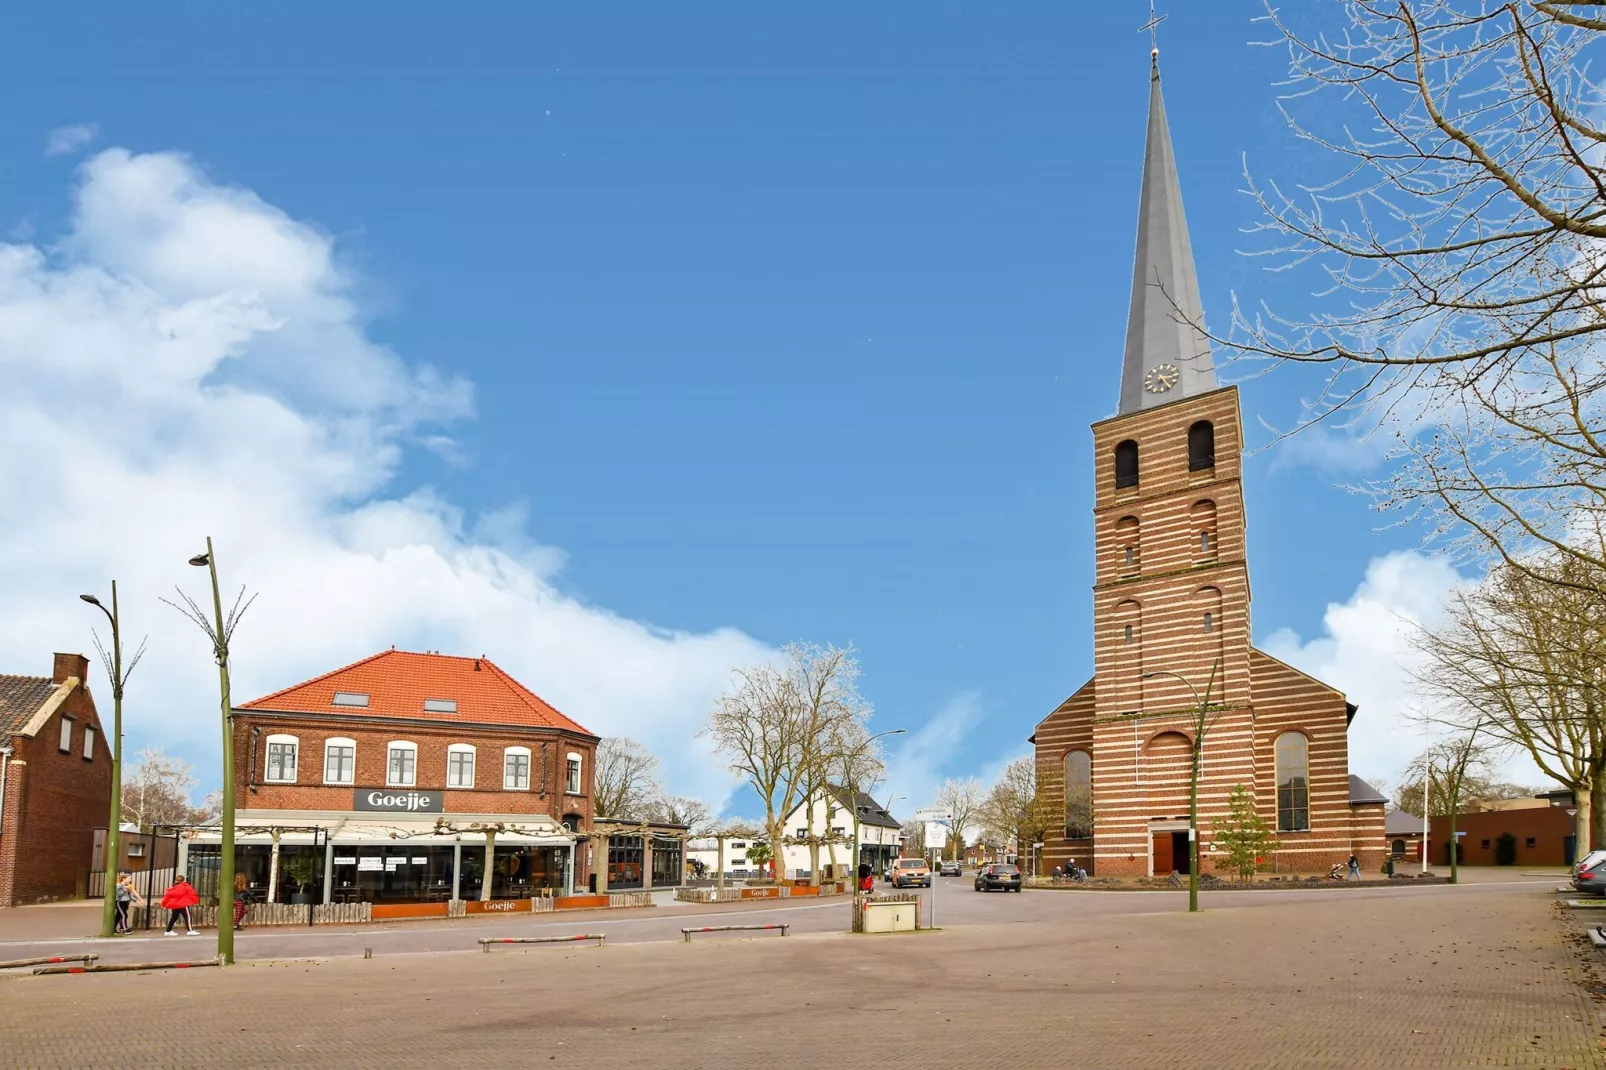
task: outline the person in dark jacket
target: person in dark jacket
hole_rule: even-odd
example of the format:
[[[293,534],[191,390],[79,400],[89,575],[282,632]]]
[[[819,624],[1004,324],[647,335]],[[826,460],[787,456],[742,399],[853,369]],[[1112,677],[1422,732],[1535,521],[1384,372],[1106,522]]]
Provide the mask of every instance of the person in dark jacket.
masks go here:
[[[161,902],[162,907],[169,910],[170,914],[165,936],[177,935],[174,930],[176,924],[182,916],[186,925],[186,934],[192,936],[201,935],[193,927],[191,908],[199,903],[198,893],[183,874],[179,874],[174,883],[163,896]]]

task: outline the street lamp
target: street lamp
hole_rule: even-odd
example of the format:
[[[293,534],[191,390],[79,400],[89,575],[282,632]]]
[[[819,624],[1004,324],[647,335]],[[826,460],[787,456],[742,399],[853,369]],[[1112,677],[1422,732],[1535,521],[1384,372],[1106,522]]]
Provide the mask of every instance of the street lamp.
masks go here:
[[[879,733],[868,738],[864,743],[845,759],[844,770],[850,782],[844,785],[849,793],[853,817],[853,836],[851,862],[856,893],[858,884],[858,868],[860,864],[860,845],[861,827],[856,768],[856,759],[867,751],[877,739],[907,733],[905,728],[897,728]],[[871,780],[871,789],[879,778],[879,776]]]
[[[1202,696],[1193,683],[1181,674],[1167,670],[1159,670],[1143,673],[1141,678],[1149,679],[1159,676],[1167,676],[1177,679],[1189,688],[1198,704],[1195,719],[1190,782],[1189,841],[1190,862],[1189,885],[1189,912],[1198,912],[1199,837],[1198,832],[1198,785],[1210,698],[1219,665],[1219,660],[1212,663],[1211,676],[1205,692]]]
[[[234,958],[233,902],[235,877],[235,808],[233,735],[228,662],[230,633],[240,611],[231,614],[231,620],[226,624],[221,607],[221,599],[212,541],[208,535],[206,552],[192,557],[187,561],[191,566],[208,568],[214,605],[214,627],[208,630],[203,616],[198,622],[210,633],[219,672],[222,731],[222,802],[218,905],[218,954],[224,964],[233,964]]]
[[[109,610],[94,594],[80,594],[81,600],[101,610],[109,620],[112,637],[112,650],[109,657],[96,636],[96,644],[110,679],[114,708],[114,720],[111,749],[112,753],[111,786],[108,823],[104,854],[102,937],[111,937],[115,931],[115,878],[121,864],[120,849],[122,729],[122,704],[126,680],[144,652],[143,642],[124,671],[123,663],[116,580],[111,585],[112,606]]]

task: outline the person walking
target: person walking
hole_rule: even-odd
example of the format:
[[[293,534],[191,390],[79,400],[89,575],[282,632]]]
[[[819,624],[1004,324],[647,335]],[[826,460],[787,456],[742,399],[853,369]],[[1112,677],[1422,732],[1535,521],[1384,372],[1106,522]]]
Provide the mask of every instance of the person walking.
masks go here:
[[[235,876],[235,890],[233,898],[233,925],[236,930],[244,928],[243,920],[248,909],[249,904],[246,892],[247,886],[246,876],[242,873]]]
[[[1352,879],[1356,881],[1361,881],[1362,877],[1357,856],[1352,853],[1348,859],[1348,870],[1347,879]]]
[[[176,924],[182,916],[186,924],[186,935],[194,936],[201,935],[194,929],[191,908],[199,903],[199,896],[184,874],[179,874],[174,883],[162,897],[161,906],[171,912],[164,936],[176,936],[174,929]]]
[[[114,890],[115,920],[114,935],[131,935],[130,910],[139,898],[134,888],[132,874],[125,871],[119,873]]]

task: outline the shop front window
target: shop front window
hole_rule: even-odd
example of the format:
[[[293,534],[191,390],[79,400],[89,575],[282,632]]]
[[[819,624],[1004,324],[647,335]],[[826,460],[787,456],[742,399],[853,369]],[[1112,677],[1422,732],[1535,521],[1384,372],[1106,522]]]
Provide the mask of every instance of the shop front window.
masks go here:
[[[436,902],[448,900],[451,894],[453,846],[337,845],[334,849],[334,864],[332,890],[335,902]],[[477,898],[479,887],[478,882],[468,883],[466,873],[461,893],[464,898]],[[463,853],[466,872],[470,850],[465,846]]]
[[[622,836],[610,838],[608,854],[608,884],[611,889],[643,888],[643,872],[644,858],[643,839],[639,836]]]

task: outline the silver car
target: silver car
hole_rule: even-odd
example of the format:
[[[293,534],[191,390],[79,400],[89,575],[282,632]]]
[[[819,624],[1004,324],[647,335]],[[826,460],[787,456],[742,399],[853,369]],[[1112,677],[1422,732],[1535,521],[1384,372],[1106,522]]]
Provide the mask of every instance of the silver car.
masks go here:
[[[1572,887],[1580,892],[1606,896],[1606,850],[1594,850],[1585,855],[1573,868]]]

